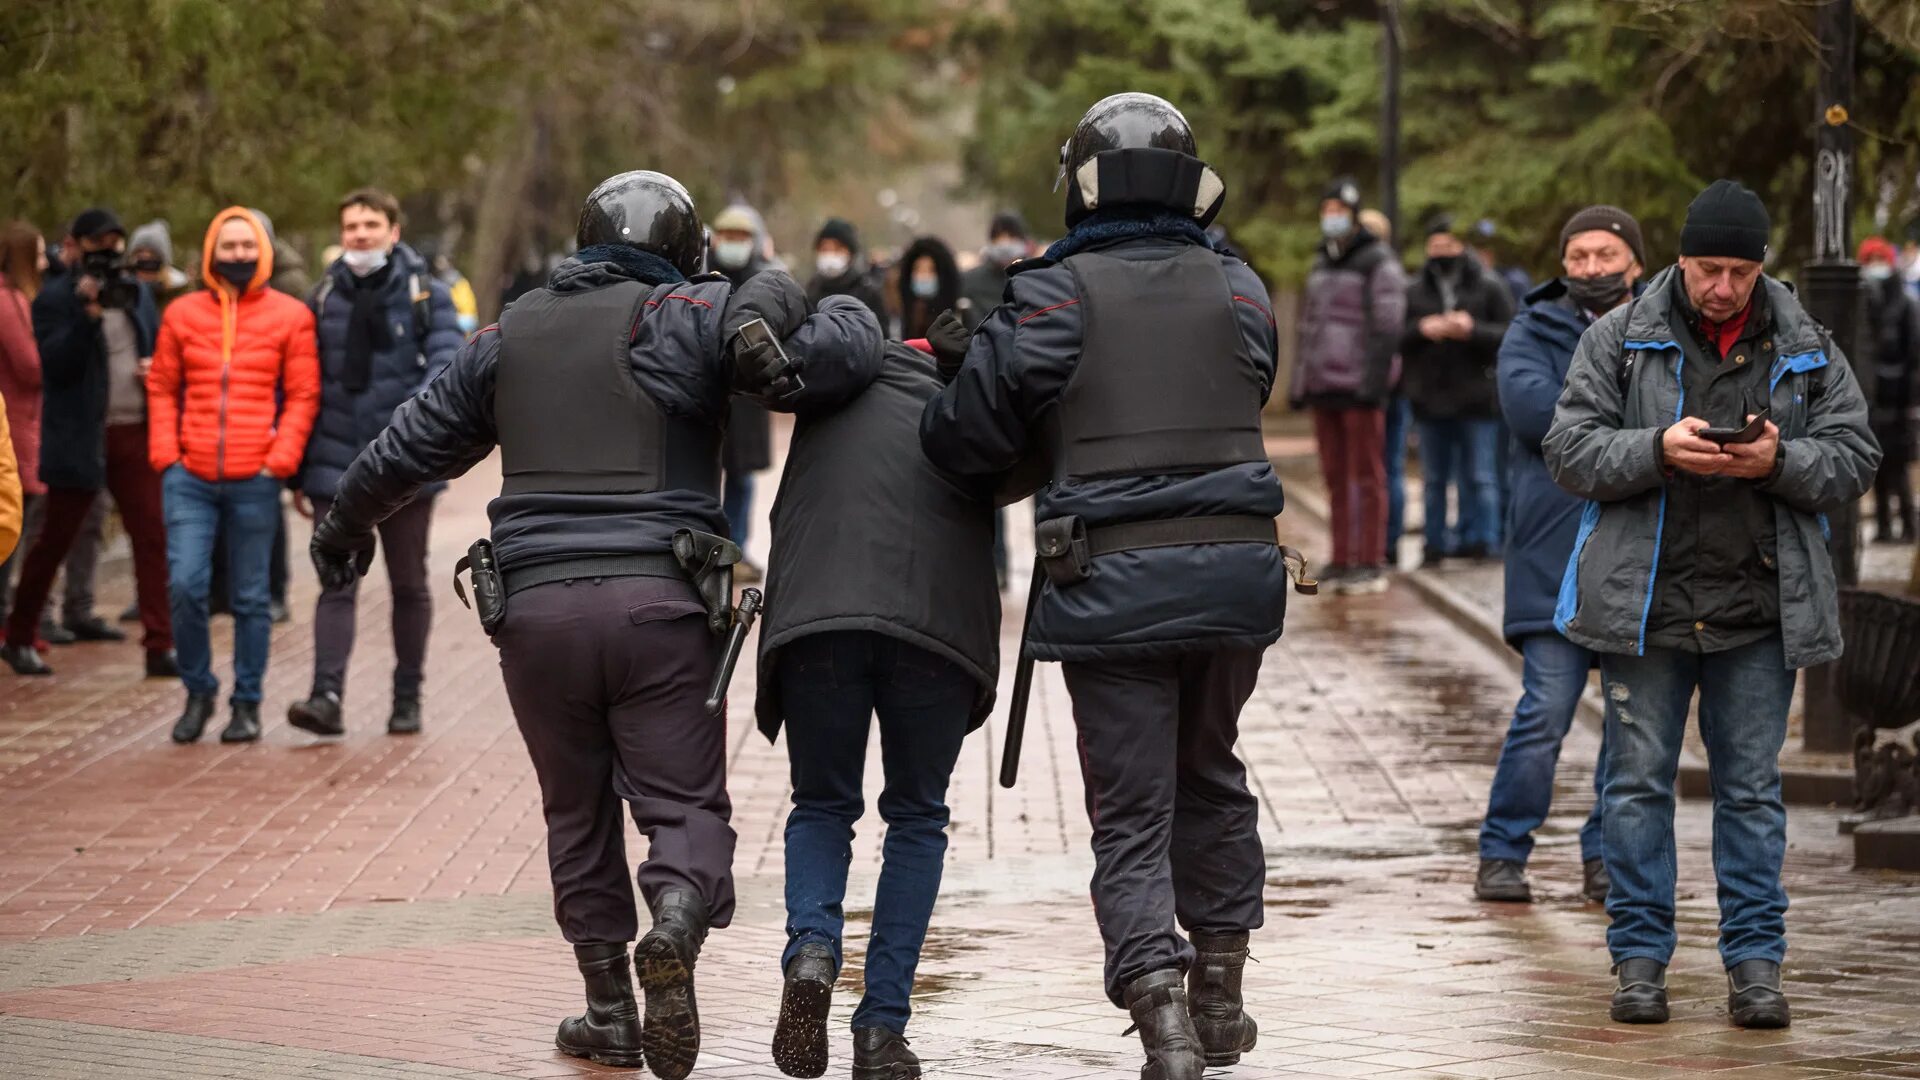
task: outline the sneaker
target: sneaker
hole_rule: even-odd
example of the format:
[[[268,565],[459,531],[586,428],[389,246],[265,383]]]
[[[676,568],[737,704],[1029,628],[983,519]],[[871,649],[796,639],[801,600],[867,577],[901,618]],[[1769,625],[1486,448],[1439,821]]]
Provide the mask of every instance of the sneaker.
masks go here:
[[[1364,567],[1354,569],[1332,586],[1335,592],[1344,595],[1362,595],[1383,593],[1389,588],[1389,582],[1385,572],[1377,567]]]

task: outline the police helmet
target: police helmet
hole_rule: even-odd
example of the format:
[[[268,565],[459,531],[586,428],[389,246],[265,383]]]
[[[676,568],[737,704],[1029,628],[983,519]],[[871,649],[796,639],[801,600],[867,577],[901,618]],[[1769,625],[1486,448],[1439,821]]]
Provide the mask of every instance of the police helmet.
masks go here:
[[[1086,112],[1060,153],[1061,165],[1058,182],[1069,182],[1065,220],[1070,228],[1101,206],[1158,206],[1191,216],[1203,226],[1210,224],[1224,203],[1225,187],[1218,175],[1197,157],[1192,130],[1181,112],[1164,98],[1133,91],[1105,97]]]
[[[619,243],[659,255],[691,278],[703,270],[705,248],[704,229],[688,192],[676,179],[656,171],[638,170],[618,174],[602,181],[586,199],[581,212],[576,237],[579,247]]]

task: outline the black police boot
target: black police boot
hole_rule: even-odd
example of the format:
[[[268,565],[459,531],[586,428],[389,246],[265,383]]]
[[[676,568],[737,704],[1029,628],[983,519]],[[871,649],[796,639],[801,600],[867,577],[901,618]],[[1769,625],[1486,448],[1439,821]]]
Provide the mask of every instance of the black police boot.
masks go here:
[[[32,645],[18,646],[0,646],[0,660],[6,663],[16,674],[24,676],[47,676],[53,674],[53,669],[46,664],[36,649]]]
[[[654,925],[635,947],[634,962],[640,988],[644,991],[645,1009],[643,1044],[647,1066],[666,1080],[679,1080],[689,1074],[699,1054],[700,1032],[693,978],[694,967],[708,931],[708,909],[702,898],[685,889],[663,892],[654,905]]]
[[[784,1075],[801,1078],[813,1078],[823,1075],[828,1065],[827,1021],[837,972],[831,949],[825,944],[811,942],[801,945],[786,967],[783,993],[771,1049],[774,1062]]]
[[[158,649],[149,649],[145,655],[145,674],[147,678],[178,678],[179,672],[176,656],[172,650]]]
[[[922,1073],[919,1059],[908,1047],[908,1040],[902,1035],[883,1028],[872,1027],[853,1029],[854,1051],[853,1080],[920,1080]]]
[[[1476,898],[1485,901],[1530,903],[1533,899],[1529,883],[1524,872],[1524,865],[1518,861],[1483,858],[1480,862],[1474,891]]]
[[[77,620],[70,619],[65,622],[65,627],[78,641],[91,642],[124,642],[127,637],[125,632],[110,624],[97,615],[91,615]]]
[[[1790,1027],[1791,1020],[1789,1004],[1781,989],[1780,967],[1777,962],[1763,959],[1750,959],[1728,969],[1729,994],[1728,1007],[1731,1018],[1737,1026],[1750,1029],[1773,1029]]]
[[[1612,997],[1610,1016],[1616,1022],[1634,1024],[1667,1023],[1669,1015],[1664,965],[1649,958],[1630,958],[1617,965],[1618,986]]]
[[[1124,1000],[1134,1022],[1133,1029],[1139,1032],[1147,1060],[1141,1071],[1141,1080],[1201,1080],[1206,1064],[1198,1033],[1188,1009],[1182,973],[1176,967],[1142,975],[1125,988]]]
[[[297,702],[288,707],[288,723],[297,729],[321,736],[339,736],[344,734],[344,724],[338,692],[321,690],[316,688],[305,701]]]
[[[1245,1014],[1242,995],[1242,974],[1248,955],[1248,932],[1224,934],[1191,933],[1190,938],[1197,957],[1187,976],[1188,1007],[1209,1067],[1235,1064],[1243,1053],[1254,1048],[1257,1038],[1257,1024]]]
[[[170,733],[172,741],[178,744],[189,744],[197,741],[201,736],[207,723],[215,710],[215,696],[210,694],[194,694],[190,693],[183,711]]]
[[[1602,858],[1583,860],[1583,896],[1590,901],[1605,904],[1611,887],[1610,877]]]
[[[259,718],[259,703],[247,701],[232,701],[230,721],[220,734],[221,743],[242,743],[256,741],[261,733]]]
[[[395,694],[392,710],[387,725],[387,730],[390,735],[408,735],[417,734],[422,730],[421,707],[420,700],[417,694],[409,695]]]
[[[563,1053],[612,1066],[634,1068],[643,1067],[642,1028],[629,969],[626,943],[574,945],[578,966],[584,980],[587,1005],[584,1015],[565,1018],[559,1026],[554,1045]]]

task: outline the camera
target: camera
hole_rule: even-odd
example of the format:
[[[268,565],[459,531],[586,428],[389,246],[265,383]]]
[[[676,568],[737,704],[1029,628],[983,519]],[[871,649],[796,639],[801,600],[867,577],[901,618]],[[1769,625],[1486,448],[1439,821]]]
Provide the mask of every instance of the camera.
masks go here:
[[[80,271],[83,276],[96,278],[101,284],[97,300],[102,307],[127,310],[137,306],[139,294],[139,280],[128,268],[124,253],[109,249],[82,253]]]

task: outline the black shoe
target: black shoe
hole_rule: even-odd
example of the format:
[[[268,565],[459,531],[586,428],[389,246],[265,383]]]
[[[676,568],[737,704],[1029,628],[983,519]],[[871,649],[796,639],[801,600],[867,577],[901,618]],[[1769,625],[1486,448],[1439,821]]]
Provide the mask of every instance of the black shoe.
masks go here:
[[[1649,958],[1630,958],[1617,965],[1618,986],[1612,997],[1610,1013],[1612,1021],[1631,1024],[1652,1024],[1668,1022],[1669,1015],[1664,964]]]
[[[334,692],[315,689],[307,700],[293,704],[288,709],[288,723],[295,728],[320,736],[339,736],[345,734],[339,695]]]
[[[692,975],[709,927],[706,902],[688,890],[674,890],[661,894],[654,906],[654,925],[635,947],[634,958],[638,984],[645,994],[645,1009],[643,1043],[647,1066],[666,1080],[680,1080],[690,1073],[699,1054],[700,1030]]]
[[[39,629],[39,638],[49,645],[67,645],[75,643],[78,639],[74,633],[62,627],[55,624],[50,620],[43,620]]]
[[[261,733],[258,702],[232,701],[230,721],[219,736],[222,744],[251,742],[257,740]]]
[[[276,625],[288,623],[291,619],[289,607],[284,600],[272,600],[269,606],[270,623]]]
[[[1462,545],[1458,553],[1459,557],[1471,561],[1486,561],[1494,557],[1491,545],[1480,543]]]
[[[1429,547],[1424,549],[1418,567],[1420,569],[1435,569],[1443,565],[1446,556],[1440,551]]]
[[[1582,894],[1587,900],[1602,904],[1606,902],[1611,887],[1610,876],[1602,858],[1583,860],[1583,885]]]
[[[195,694],[189,693],[183,712],[171,731],[171,740],[178,744],[188,744],[198,741],[215,709],[215,697],[210,694]]]
[[[1206,1068],[1205,1056],[1188,1006],[1182,973],[1177,969],[1163,969],[1139,977],[1125,988],[1124,1000],[1140,1036],[1147,1060],[1141,1071],[1141,1080],[1200,1080]]]
[[[387,730],[390,735],[408,735],[417,734],[422,730],[421,707],[418,695],[411,696],[395,695],[392,711],[387,724]]]
[[[31,645],[17,647],[11,646],[0,646],[0,661],[4,661],[17,675],[28,676],[48,676],[53,674],[53,669],[46,664],[36,649]]]
[[[176,656],[172,650],[150,649],[145,652],[145,674],[147,678],[179,678],[179,671]]]
[[[1522,863],[1512,860],[1482,858],[1479,865],[1474,892],[1477,899],[1485,901],[1531,903],[1533,899]]]
[[[643,1034],[629,967],[626,943],[574,945],[578,967],[584,979],[587,1005],[584,1015],[565,1018],[559,1026],[554,1045],[565,1054],[616,1067],[639,1068],[644,1065]]]
[[[824,944],[810,942],[801,945],[786,967],[783,993],[771,1049],[774,1062],[784,1075],[802,1078],[822,1076],[828,1067],[827,1023],[836,971],[832,951]]]
[[[1763,959],[1753,959],[1741,962],[1728,970],[1729,993],[1728,1008],[1733,1022],[1740,1027],[1750,1029],[1776,1029],[1790,1027],[1791,1019],[1789,1004],[1781,989],[1780,967],[1777,962]]]
[[[1244,1011],[1242,995],[1242,974],[1248,955],[1248,932],[1225,934],[1191,933],[1191,942],[1198,955],[1187,976],[1188,1007],[1208,1066],[1225,1066],[1237,1063],[1243,1053],[1256,1047],[1257,1025]]]
[[[908,1040],[902,1035],[883,1028],[854,1028],[853,1035],[854,1051],[853,1080],[920,1080],[922,1073],[919,1059],[908,1047]]]
[[[92,615],[80,620],[67,620],[65,627],[78,641],[93,642],[123,642],[128,638],[125,632],[108,623],[97,615]]]
[[[123,610],[118,617],[118,621],[123,623],[140,622],[142,617],[137,603],[133,603]]]

